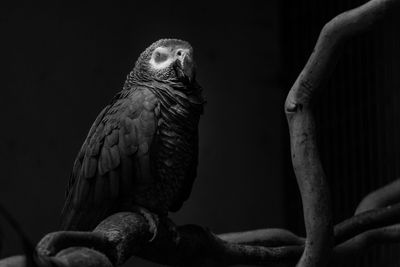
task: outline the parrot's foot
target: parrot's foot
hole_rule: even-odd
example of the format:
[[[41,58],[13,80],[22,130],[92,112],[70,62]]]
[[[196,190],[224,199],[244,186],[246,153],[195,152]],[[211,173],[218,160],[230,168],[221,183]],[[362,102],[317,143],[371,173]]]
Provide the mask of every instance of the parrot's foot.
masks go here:
[[[180,239],[180,236],[178,232],[178,228],[177,226],[170,218],[166,217],[162,217],[162,223],[166,226],[169,233],[171,233],[172,237],[172,238],[176,244],[178,244]]]
[[[150,231],[153,235],[149,241],[150,242],[151,242],[156,238],[158,230],[159,219],[157,215],[144,208],[140,206],[133,206],[132,209],[133,212],[137,212],[141,214],[147,221],[149,225],[149,229]]]

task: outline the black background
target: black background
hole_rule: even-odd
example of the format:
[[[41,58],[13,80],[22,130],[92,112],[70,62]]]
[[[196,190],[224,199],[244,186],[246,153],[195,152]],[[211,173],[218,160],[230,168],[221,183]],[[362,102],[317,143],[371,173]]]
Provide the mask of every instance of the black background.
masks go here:
[[[190,2],[186,1],[100,1],[73,5],[70,1],[0,2],[0,171],[0,201],[18,220],[34,243],[46,233],[57,230],[59,216],[64,199],[64,190],[76,155],[96,115],[121,88],[138,55],[153,42],[161,38],[179,38],[189,41],[194,48],[198,71],[198,81],[203,87],[208,100],[200,126],[200,162],[198,174],[191,197],[180,211],[172,216],[177,224],[195,223],[206,226],[217,233],[271,227],[286,227],[304,236],[301,204],[290,161],[289,142],[283,110],[284,99],[291,85],[307,60],[323,25],[337,14],[366,2],[366,0],[307,0],[289,1],[268,0],[264,1],[244,1],[232,3],[215,1]],[[321,159],[331,185],[334,220],[338,222],[352,215],[357,204],[366,193],[400,176],[400,90],[400,36],[398,32],[400,17],[392,15],[371,30],[353,38],[343,49],[336,68],[322,93],[317,95],[314,108]],[[356,258],[345,266],[399,266],[398,246],[380,246],[361,258]],[[0,224],[5,235],[5,247],[0,257],[21,252],[16,236],[0,218]],[[155,266],[136,259],[125,266]]]
[[[283,173],[287,139],[283,110],[283,103],[287,90],[280,85],[282,70],[279,2],[269,0],[224,4],[216,1],[193,3],[174,1],[134,1],[126,2],[110,1],[106,4],[100,1],[73,6],[67,1],[24,3],[0,3],[1,64],[0,198],[0,202],[9,209],[35,243],[46,233],[57,229],[58,219],[64,199],[64,191],[75,156],[92,122],[98,113],[121,88],[125,78],[141,51],[159,38],[180,38],[189,41],[195,49],[199,83],[203,86],[208,102],[200,127],[200,163],[198,175],[191,197],[180,212],[172,216],[178,224],[194,223],[206,226],[217,232],[223,232],[260,228],[285,226]],[[5,249],[2,256],[21,252],[18,243],[8,227],[2,224],[6,237]]]

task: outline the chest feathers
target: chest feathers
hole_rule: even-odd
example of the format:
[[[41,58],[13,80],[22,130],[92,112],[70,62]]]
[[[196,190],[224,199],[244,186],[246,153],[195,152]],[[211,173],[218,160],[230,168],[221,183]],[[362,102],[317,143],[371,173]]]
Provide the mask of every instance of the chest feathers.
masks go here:
[[[163,202],[164,209],[171,210],[179,209],[190,193],[193,181],[196,175],[198,158],[198,127],[200,115],[202,114],[204,101],[201,95],[200,89],[192,90],[185,94],[180,90],[175,90],[173,86],[178,86],[173,84],[157,84],[153,86],[146,86],[158,99],[157,107],[155,111],[157,118],[157,131],[150,149],[151,171],[154,178],[153,190],[156,190],[159,200]]]

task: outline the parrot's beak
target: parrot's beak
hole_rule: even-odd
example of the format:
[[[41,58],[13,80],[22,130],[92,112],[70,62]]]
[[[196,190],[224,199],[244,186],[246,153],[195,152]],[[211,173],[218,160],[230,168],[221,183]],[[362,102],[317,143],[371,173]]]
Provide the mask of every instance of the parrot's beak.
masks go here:
[[[195,78],[195,66],[193,58],[193,54],[191,50],[192,49],[178,49],[177,51],[178,67],[182,73],[181,73],[183,77],[182,78],[188,79],[189,83],[191,83]]]
[[[184,58],[182,63],[182,68],[185,75],[189,80],[190,82],[194,79],[195,73],[195,67],[194,62],[191,55],[187,54]]]

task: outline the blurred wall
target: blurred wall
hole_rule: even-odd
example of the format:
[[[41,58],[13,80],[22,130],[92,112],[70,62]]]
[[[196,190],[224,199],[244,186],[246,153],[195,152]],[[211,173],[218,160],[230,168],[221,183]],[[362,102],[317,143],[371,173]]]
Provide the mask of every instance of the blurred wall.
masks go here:
[[[172,215],[178,224],[195,223],[207,226],[218,233],[264,227],[275,227],[284,225],[282,170],[283,148],[282,131],[287,132],[283,116],[283,102],[286,90],[279,89],[279,78],[281,66],[279,32],[278,1],[265,1],[247,1],[225,5],[216,1],[207,3],[172,2],[136,1],[127,2],[108,1],[70,6],[67,1],[27,4],[2,1],[0,5],[1,61],[1,82],[0,181],[0,202],[8,208],[35,242],[46,233],[57,229],[59,215],[64,199],[64,191],[75,156],[92,122],[100,110],[122,86],[124,80],[140,52],[159,38],[171,37],[189,40],[194,47],[198,70],[198,79],[204,89],[208,102],[200,127],[200,165],[192,196],[179,213]],[[6,237],[6,248],[2,255],[19,253],[18,244],[8,227],[2,224]]]

